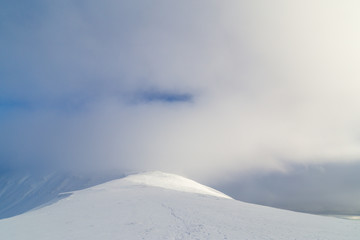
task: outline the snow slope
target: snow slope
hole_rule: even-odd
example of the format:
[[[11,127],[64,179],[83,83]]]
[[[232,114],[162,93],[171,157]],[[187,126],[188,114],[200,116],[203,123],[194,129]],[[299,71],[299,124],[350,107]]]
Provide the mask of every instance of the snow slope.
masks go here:
[[[10,172],[0,174],[0,219],[14,216],[28,211],[56,198],[59,193],[78,190],[86,188],[121,177],[119,174],[93,175],[75,175],[71,173],[61,172],[26,172],[20,171],[16,172],[8,171]]]
[[[131,176],[79,191],[65,194],[58,201],[43,207],[12,218],[0,220],[0,239],[15,240],[65,240],[69,239],[104,240],[128,240],[147,239],[151,240],[174,239],[240,239],[259,240],[268,239],[285,240],[298,239],[311,240],[315,239],[328,240],[358,240],[360,236],[360,224],[356,221],[299,213],[240,202],[232,199],[217,191],[182,177],[158,172],[153,172]]]

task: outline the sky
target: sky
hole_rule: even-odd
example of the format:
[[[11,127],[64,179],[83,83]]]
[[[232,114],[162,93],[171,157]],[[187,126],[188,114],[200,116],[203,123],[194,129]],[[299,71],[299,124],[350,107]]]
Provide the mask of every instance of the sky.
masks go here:
[[[158,170],[176,173],[210,184],[227,184],[233,194],[256,202],[250,193],[241,190],[243,175],[256,182],[259,193],[265,184],[255,176],[292,176],[299,171],[305,182],[317,175],[303,170],[321,167],[325,176],[322,185],[332,189],[334,197],[341,193],[341,187],[350,185],[352,190],[337,204],[352,202],[359,213],[360,207],[354,203],[359,192],[356,180],[332,186],[328,180],[354,174],[352,164],[358,166],[360,157],[360,97],[358,93],[360,72],[358,65],[360,54],[359,2],[354,0],[340,1],[311,0],[300,1],[231,0],[225,1],[143,1],[87,0],[50,2],[45,0],[15,1],[3,0],[0,12],[0,169],[19,168],[51,168],[84,171],[116,170],[123,172]],[[279,186],[278,196],[286,195],[286,189],[274,183],[274,187]],[[335,171],[331,166],[339,166],[341,173]],[[312,184],[307,184],[308,189],[312,189]]]

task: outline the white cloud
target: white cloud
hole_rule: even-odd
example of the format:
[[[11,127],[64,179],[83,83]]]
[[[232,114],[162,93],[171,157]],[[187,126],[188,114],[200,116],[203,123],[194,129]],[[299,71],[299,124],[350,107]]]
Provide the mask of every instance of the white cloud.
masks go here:
[[[315,1],[229,1],[225,2],[205,1],[164,2],[160,1],[127,3],[115,1],[88,1],[77,5],[66,1],[58,5],[42,3],[46,12],[30,24],[32,32],[23,32],[25,20],[12,24],[14,34],[2,42],[13,55],[8,64],[18,73],[4,75],[5,83],[0,93],[3,98],[22,98],[28,101],[53,106],[68,99],[89,99],[81,112],[71,114],[48,108],[5,116],[1,129],[4,133],[0,140],[3,144],[0,153],[10,159],[44,159],[55,162],[68,162],[72,164],[136,170],[157,169],[184,173],[201,178],[255,168],[283,170],[282,161],[308,162],[356,160],[360,155],[359,138],[360,98],[357,92],[360,73],[356,64],[360,55],[358,44],[360,36],[358,11],[359,3],[353,1],[341,2]],[[194,103],[160,103],[128,104],[128,96],[153,88],[171,92],[189,93],[194,96]]]

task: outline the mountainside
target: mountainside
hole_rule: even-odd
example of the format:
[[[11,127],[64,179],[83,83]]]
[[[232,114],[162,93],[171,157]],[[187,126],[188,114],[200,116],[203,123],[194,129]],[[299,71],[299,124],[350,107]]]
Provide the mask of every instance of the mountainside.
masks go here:
[[[149,239],[153,240],[170,239],[243,239],[258,240],[265,239],[288,240],[292,239],[351,240],[359,240],[360,232],[360,226],[359,222],[327,217],[299,213],[256,205],[237,201],[215,190],[180,176],[158,172],[151,172],[131,176],[121,179],[112,181],[86,189],[62,194],[57,200],[37,209],[11,218],[0,220],[0,239],[15,240],[53,240],[80,239],[95,240],[100,239],[115,240]]]
[[[64,192],[73,191],[86,188],[120,177],[119,175],[112,175],[108,174],[104,176],[102,175],[75,175],[68,172],[67,173],[63,172],[39,172],[35,173],[31,172],[21,172],[23,171],[13,172],[9,171],[8,173],[0,173],[0,219],[15,216],[40,206],[56,198],[60,193]]]

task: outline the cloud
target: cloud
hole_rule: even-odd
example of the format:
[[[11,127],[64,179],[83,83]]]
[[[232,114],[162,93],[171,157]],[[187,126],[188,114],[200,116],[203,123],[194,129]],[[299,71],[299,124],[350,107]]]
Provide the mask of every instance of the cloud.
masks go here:
[[[152,91],[148,91],[146,92],[140,93],[138,97],[139,101],[150,102],[158,102],[156,101],[163,102],[171,103],[178,102],[189,102],[193,101],[193,97],[191,94],[187,93],[182,93],[162,92]]]
[[[360,196],[359,185],[359,175],[358,173],[360,165],[358,162],[354,163],[341,163],[311,164],[307,165],[295,164],[288,165],[288,172],[259,172],[239,175],[235,178],[216,186],[218,189],[222,189],[225,193],[229,194],[237,199],[248,202],[297,211],[321,214],[360,215],[360,209],[358,201]]]
[[[95,169],[102,168],[117,168],[121,170],[160,170],[176,172],[200,179],[220,179],[226,174],[233,174],[251,169],[261,169],[287,171],[284,162],[306,163],[358,161],[360,155],[359,138],[360,112],[356,110],[360,103],[358,62],[360,33],[356,25],[359,20],[356,2],[339,3],[323,1],[303,1],[299,3],[284,1],[230,1],[220,3],[216,1],[147,2],[103,1],[87,1],[51,3],[39,0],[32,5],[7,3],[1,11],[0,42],[1,57],[0,120],[0,160],[3,165],[47,164],[62,167]]]

